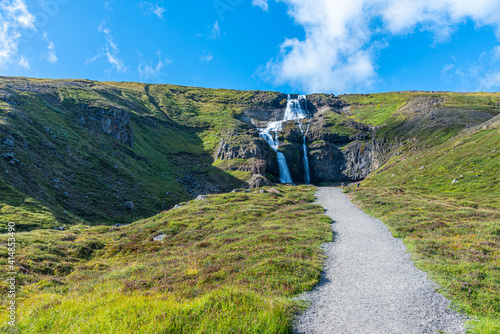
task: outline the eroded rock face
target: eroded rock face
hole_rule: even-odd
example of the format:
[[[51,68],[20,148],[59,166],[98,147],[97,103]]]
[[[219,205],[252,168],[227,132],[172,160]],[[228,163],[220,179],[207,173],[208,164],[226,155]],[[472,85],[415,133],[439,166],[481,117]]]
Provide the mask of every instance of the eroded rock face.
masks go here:
[[[255,174],[265,174],[266,172],[274,173],[278,173],[279,169],[277,161],[276,154],[264,139],[260,138],[257,131],[252,130],[245,133],[233,132],[229,132],[223,135],[218,148],[213,157],[217,160],[224,160],[245,159],[250,161],[238,167],[237,170],[250,171]]]
[[[81,105],[78,111],[77,118],[77,122],[88,127],[93,130],[97,130],[98,126],[103,133],[112,136],[122,143],[133,147],[135,141],[132,130],[130,117],[129,113],[125,110],[117,108],[92,107],[87,105]]]
[[[0,91],[0,100],[1,100],[9,104],[14,106],[18,106],[22,104],[18,99],[16,95],[15,94],[3,91]]]
[[[353,181],[365,178],[372,172],[380,167],[400,145],[398,141],[394,140],[389,143],[384,139],[376,139],[375,128],[346,117],[341,118],[341,124],[332,124],[332,120],[328,120],[327,112],[335,112],[340,115],[346,111],[349,107],[346,103],[333,95],[314,94],[308,96],[308,109],[312,117],[304,122],[309,123],[306,139],[312,183]],[[267,142],[258,137],[258,128],[266,127],[268,122],[282,119],[285,110],[283,102],[277,103],[278,99],[272,103],[261,103],[257,106],[253,106],[244,111],[241,120],[252,128],[246,133],[228,133],[223,136],[218,149],[214,157],[221,160],[248,159],[247,163],[231,166],[229,170],[240,170],[253,172],[255,180],[259,180],[263,177],[271,174],[273,182],[279,182],[279,168],[276,155]],[[303,155],[303,134],[295,121],[284,122],[280,138],[279,151],[285,155],[292,179],[296,183],[305,182],[305,169]],[[439,105],[443,101],[417,101],[408,108],[431,108]]]
[[[308,146],[309,148],[311,175],[311,179],[312,183],[345,181],[349,178],[341,171],[345,171],[346,161],[345,156],[338,146],[332,143],[324,141],[319,141]]]
[[[264,175],[260,174],[254,174],[250,180],[248,182],[250,188],[258,188],[268,186],[272,186],[273,184],[272,182],[267,179]]]
[[[334,110],[340,110],[348,105],[342,100],[338,98],[333,94],[312,94],[307,96],[308,103],[308,107],[309,111],[313,114],[324,108],[330,108]]]

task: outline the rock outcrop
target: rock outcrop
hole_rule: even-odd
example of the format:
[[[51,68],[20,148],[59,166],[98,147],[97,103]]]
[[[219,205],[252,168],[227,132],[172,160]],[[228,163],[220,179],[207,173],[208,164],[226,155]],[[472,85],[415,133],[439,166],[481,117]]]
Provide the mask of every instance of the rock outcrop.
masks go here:
[[[375,128],[340,115],[349,107],[344,101],[332,95],[316,94],[308,96],[308,108],[313,116],[307,121],[301,121],[309,124],[306,138],[312,183],[352,181],[364,178],[370,173],[381,166],[390,156],[389,152],[396,147],[382,139],[375,139]],[[245,133],[227,132],[221,140],[214,157],[221,160],[247,159],[245,163],[226,164],[230,170],[239,170],[252,172],[251,186],[266,185],[266,182],[254,182],[263,179],[265,175],[272,175],[273,182],[279,182],[279,170],[276,155],[267,142],[258,137],[257,128],[263,128],[271,121],[282,119],[284,112],[283,103],[279,106],[274,103],[262,103],[258,106],[253,106],[245,110],[240,119],[253,129]],[[293,181],[297,183],[305,183],[305,169],[303,157],[303,133],[295,121],[284,122],[280,138],[279,151],[283,153],[286,159]],[[324,115],[329,112],[336,112],[341,118],[341,124],[332,123]],[[436,101],[425,105],[434,106],[441,101]],[[421,101],[415,104],[421,106],[427,102]]]
[[[122,143],[133,147],[134,143],[134,138],[131,125],[130,116],[127,111],[119,108],[112,107],[108,108],[102,107],[94,107],[86,105],[80,105],[78,109],[77,118],[77,122],[90,128],[95,131],[99,127],[102,132],[115,138]]]
[[[226,168],[229,170],[236,170],[249,171],[253,173],[262,175],[268,172],[274,174],[279,173],[279,169],[275,152],[271,149],[266,141],[258,136],[257,130],[250,130],[244,133],[240,132],[232,131],[224,134],[214,155],[215,160],[233,160],[238,159],[249,160],[245,163],[241,164],[231,164]]]

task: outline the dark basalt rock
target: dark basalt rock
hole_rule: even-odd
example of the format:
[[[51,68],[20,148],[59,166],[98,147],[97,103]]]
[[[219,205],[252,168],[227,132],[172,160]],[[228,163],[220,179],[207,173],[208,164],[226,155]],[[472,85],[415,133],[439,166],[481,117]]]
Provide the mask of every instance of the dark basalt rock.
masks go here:
[[[78,113],[76,116],[77,122],[93,130],[97,131],[98,127],[104,133],[112,136],[122,143],[127,145],[133,147],[135,141],[133,135],[129,113],[125,110],[113,107],[108,108],[100,107],[94,107],[86,105],[80,105],[78,109]]]
[[[264,175],[258,174],[254,174],[250,180],[248,182],[249,186],[251,189],[263,187],[268,186],[272,186],[273,184],[272,182],[267,179]]]
[[[308,120],[298,121],[310,124],[306,135],[306,139],[312,183],[353,181],[365,178],[368,174],[377,169],[394,153],[401,144],[398,140],[392,140],[390,144],[383,139],[375,139],[375,127],[360,123],[352,119],[345,117],[337,124],[325,117],[327,109],[342,115],[349,106],[342,100],[331,94],[315,94],[307,96],[308,109],[312,117]],[[279,167],[277,161],[276,154],[265,140],[258,137],[258,129],[266,126],[268,122],[283,118],[284,108],[274,108],[275,104],[263,101],[260,105],[251,107],[244,111],[241,118],[250,128],[246,133],[228,133],[224,135],[214,157],[221,160],[242,159],[250,159],[251,162],[230,167],[239,170],[249,171],[256,175],[272,175],[271,179],[279,183]],[[279,150],[285,155],[292,178],[295,183],[301,183],[305,181],[305,168],[303,158],[303,134],[298,125],[297,121],[284,122],[280,136],[280,145]],[[440,105],[443,101],[436,99],[436,101],[418,100],[408,106],[408,108],[432,108]]]

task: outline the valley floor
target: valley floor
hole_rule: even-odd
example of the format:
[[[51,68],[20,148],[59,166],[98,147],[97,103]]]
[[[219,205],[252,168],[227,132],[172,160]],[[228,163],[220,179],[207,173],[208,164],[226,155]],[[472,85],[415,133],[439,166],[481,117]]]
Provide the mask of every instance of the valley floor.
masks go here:
[[[379,220],[372,218],[357,208],[339,188],[319,188],[317,195],[318,200],[333,220],[334,241],[325,245],[324,250],[327,258],[324,264],[324,272],[319,285],[311,291],[300,297],[313,303],[297,320],[295,326],[296,333],[412,333],[416,334],[441,332],[448,333],[465,333],[464,323],[466,317],[450,309],[450,303],[446,298],[435,291],[436,287],[427,277],[425,273],[415,267],[401,240],[394,238],[384,224]]]

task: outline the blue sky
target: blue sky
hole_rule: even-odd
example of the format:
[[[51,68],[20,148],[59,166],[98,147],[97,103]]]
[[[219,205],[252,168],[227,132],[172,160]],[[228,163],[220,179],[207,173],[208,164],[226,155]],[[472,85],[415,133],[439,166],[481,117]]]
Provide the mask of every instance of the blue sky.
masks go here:
[[[412,0],[279,0],[195,0],[189,1],[97,0],[0,0],[0,75],[52,78],[82,78],[106,81],[133,81],[248,90],[252,89],[307,93],[319,92],[348,93],[361,93],[408,90],[500,91],[500,14],[500,0],[422,0],[417,3]]]

